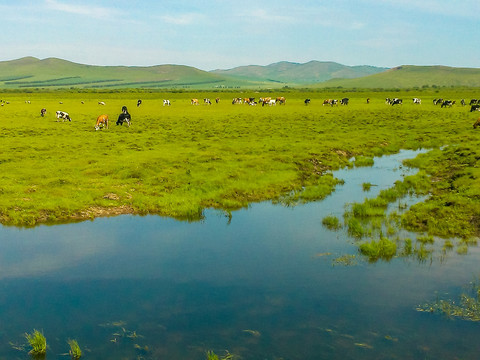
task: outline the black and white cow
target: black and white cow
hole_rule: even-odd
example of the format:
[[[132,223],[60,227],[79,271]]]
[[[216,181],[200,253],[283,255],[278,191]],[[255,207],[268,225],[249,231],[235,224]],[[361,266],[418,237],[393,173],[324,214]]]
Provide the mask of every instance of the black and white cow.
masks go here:
[[[421,99],[417,98],[413,98],[413,103],[416,104],[420,105],[421,103]]]
[[[478,100],[476,99],[471,99],[470,103],[469,104],[470,106],[478,103]]]
[[[312,99],[308,98],[304,100],[305,105],[306,105],[310,104],[311,100]]]
[[[142,104],[142,100],[140,98],[137,102],[137,107],[138,107]]]
[[[163,102],[163,106],[170,106],[171,104],[170,100],[166,99],[164,99]]]
[[[391,100],[391,104],[392,106],[397,105],[401,105],[403,104],[403,100],[398,98],[395,98]]]
[[[204,98],[204,104],[211,105],[212,104],[210,99],[208,98]]]
[[[128,127],[129,127],[131,122],[131,118],[130,114],[129,114],[126,106],[123,106],[122,109],[122,113],[120,114],[116,123],[116,125],[123,125],[124,122],[127,123]]]
[[[471,106],[470,112],[476,111],[480,111],[480,104],[475,104]]]
[[[457,101],[453,100],[455,101],[449,100],[444,100],[441,105],[441,108],[445,107],[449,106],[447,107],[452,107],[455,103]]]
[[[56,117],[58,122],[61,118],[64,121],[72,121],[72,120],[69,115],[69,114],[63,111],[56,111]]]

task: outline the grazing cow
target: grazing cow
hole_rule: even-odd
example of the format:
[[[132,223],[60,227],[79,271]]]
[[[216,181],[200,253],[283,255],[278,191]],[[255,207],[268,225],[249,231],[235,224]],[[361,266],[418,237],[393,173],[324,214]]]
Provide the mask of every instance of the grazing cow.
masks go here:
[[[171,105],[170,100],[166,99],[164,99],[163,102],[163,106],[170,106]]]
[[[466,105],[465,99],[462,98],[461,101],[461,105],[464,106]]]
[[[310,104],[311,100],[312,99],[308,98],[304,100],[304,104],[306,105]]]
[[[472,105],[470,111],[471,112],[476,111],[480,111],[480,104],[474,104],[476,105]]]
[[[232,103],[233,104],[242,104],[242,99],[240,98],[233,98]]]
[[[194,105],[199,105],[199,100],[195,98],[194,98],[192,99],[191,100],[191,104]]]
[[[211,105],[212,104],[210,99],[208,98],[204,98],[204,104],[209,105]]]
[[[413,98],[413,103],[416,104],[421,104],[421,99],[417,98]]]
[[[45,113],[46,115],[47,110],[44,108],[42,108],[40,112],[42,117],[44,117]]]
[[[403,100],[398,98],[395,98],[391,100],[391,104],[392,106],[397,105],[401,105],[403,104]]]
[[[350,98],[342,98],[340,104],[343,105],[348,105],[349,99]]]
[[[448,100],[444,100],[441,105],[441,108],[445,107],[449,106],[447,107],[452,107],[455,103],[457,101]]]
[[[95,130],[99,130],[101,128],[107,128],[108,130],[108,121],[109,123],[108,115],[102,114],[97,119],[95,127]]]
[[[57,122],[58,121],[61,119],[64,121],[72,121],[72,120],[69,115],[69,114],[63,111],[56,111]]]
[[[105,102],[101,101],[99,101],[98,104],[101,105],[106,105]]]
[[[438,105],[439,103],[442,104],[443,102],[443,98],[438,98],[440,99],[434,99],[433,101],[434,105]]]
[[[219,103],[220,99],[218,96],[215,100],[217,105]]]
[[[129,114],[126,106],[123,106],[122,108],[122,112],[119,116],[117,120],[116,125],[123,125],[124,122],[127,123],[128,127],[129,127],[131,122],[131,118],[130,114]]]
[[[479,125],[480,127],[480,118],[478,119],[477,120],[473,125],[473,128],[476,129]]]
[[[470,106],[478,103],[478,100],[476,99],[471,99],[470,103],[469,104]]]
[[[140,98],[137,102],[137,107],[138,107],[142,104],[142,100]]]
[[[325,105],[329,105],[333,107],[334,105],[338,105],[338,100],[334,99],[326,99],[325,101],[324,99],[323,106]]]
[[[259,98],[259,102],[263,103],[262,104],[263,107],[264,105],[269,103],[271,101],[271,97],[267,97],[265,98]]]
[[[285,97],[277,97],[276,100],[277,103],[279,103],[279,105],[286,104],[286,100]]]

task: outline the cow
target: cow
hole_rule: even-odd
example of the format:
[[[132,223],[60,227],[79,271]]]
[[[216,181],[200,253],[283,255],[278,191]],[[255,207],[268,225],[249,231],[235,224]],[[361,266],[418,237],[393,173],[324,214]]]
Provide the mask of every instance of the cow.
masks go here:
[[[108,121],[109,123],[108,115],[102,114],[97,119],[95,127],[95,130],[99,130],[101,128],[107,128],[108,130]]]
[[[212,104],[210,99],[208,98],[204,98],[204,104],[209,105],[211,105]]]
[[[191,100],[191,104],[194,105],[199,105],[199,100],[195,98],[194,98],[192,99]]]
[[[338,100],[334,99],[326,99],[325,101],[324,99],[323,106],[328,105],[332,106],[333,107],[334,105],[338,105]]]
[[[259,102],[263,103],[262,104],[263,107],[264,105],[269,103],[271,99],[271,97],[266,97],[264,98],[259,98]]]
[[[391,100],[391,104],[392,106],[397,105],[401,105],[403,104],[403,100],[398,98],[395,98]]]
[[[72,120],[68,113],[67,113],[63,111],[56,111],[57,122],[58,121],[61,119],[64,121],[72,121]]]
[[[443,103],[443,98],[438,98],[440,99],[433,99],[433,101],[434,105],[438,105],[440,102],[440,104]]]
[[[304,100],[304,104],[307,105],[309,105],[311,101],[311,100],[312,99],[308,98]]]
[[[350,98],[342,98],[340,104],[343,105],[348,105],[349,99]]]
[[[464,106],[466,105],[465,99],[462,98],[461,101],[461,105]]]
[[[142,100],[140,99],[138,99],[137,103],[137,107],[138,107],[142,104]]]
[[[131,121],[131,117],[126,106],[123,106],[122,108],[122,112],[119,116],[116,122],[116,125],[123,125],[124,122],[127,123],[127,124],[129,128]],[[107,127],[108,129],[108,126]]]
[[[470,111],[471,112],[476,111],[480,111],[480,104],[474,104],[476,105],[472,105]]]
[[[367,98],[366,101],[367,104],[371,103],[370,102],[370,98]]]
[[[220,99],[218,96],[215,100],[215,101],[217,105],[220,101]]]
[[[479,125],[480,127],[480,117],[479,120],[478,118],[474,124],[473,123],[473,128],[476,129]]]
[[[471,99],[470,103],[469,104],[470,106],[478,103],[478,100],[476,99]]]
[[[47,110],[44,108],[42,108],[40,112],[42,117],[44,117],[45,113],[46,115]]]
[[[277,97],[276,100],[277,103],[279,103],[279,105],[286,104],[286,100],[285,97]]]
[[[98,105],[106,105],[105,102],[101,101],[100,102],[99,100]]]
[[[233,104],[242,104],[242,99],[240,98],[233,98],[232,103]]]
[[[419,104],[420,106],[421,102],[421,99],[417,98],[413,98],[413,104]]]
[[[444,100],[441,105],[441,108],[445,107],[449,106],[447,107],[452,107],[455,103],[457,101],[448,100]]]
[[[171,104],[170,100],[166,99],[164,99],[163,102],[163,106],[170,106]]]

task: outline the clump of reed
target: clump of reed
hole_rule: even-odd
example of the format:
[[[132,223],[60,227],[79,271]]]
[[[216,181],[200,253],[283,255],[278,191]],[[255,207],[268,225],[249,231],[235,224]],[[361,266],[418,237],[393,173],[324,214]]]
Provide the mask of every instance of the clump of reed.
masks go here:
[[[337,230],[341,228],[342,226],[339,220],[336,216],[332,215],[328,215],[322,219],[322,225],[326,227],[327,229],[332,230]]]
[[[368,257],[369,261],[374,262],[380,259],[389,260],[395,256],[397,251],[397,243],[385,237],[381,237],[378,241],[373,240],[360,244],[359,249],[362,254]]]
[[[82,352],[79,346],[77,341],[72,339],[69,339],[67,342],[70,347],[69,354],[73,360],[76,360],[81,358],[82,354]]]
[[[33,333],[29,334],[30,333],[25,333],[25,336],[28,342],[32,349],[29,352],[29,354],[36,358],[41,358],[45,356],[46,354],[47,346],[46,339],[42,332],[38,331],[39,330],[34,329]]]

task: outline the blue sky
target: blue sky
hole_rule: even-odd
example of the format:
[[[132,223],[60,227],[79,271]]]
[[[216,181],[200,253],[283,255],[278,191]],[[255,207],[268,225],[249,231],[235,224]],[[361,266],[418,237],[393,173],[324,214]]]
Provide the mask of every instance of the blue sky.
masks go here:
[[[245,65],[267,65],[278,61],[307,62],[311,60],[332,61],[347,65],[369,65],[389,67],[400,65],[440,65],[480,68],[480,49],[478,45],[480,4],[480,0],[339,0],[331,1],[316,0],[233,1],[211,0],[196,1],[178,0],[137,1],[133,0],[0,0],[0,18],[2,38],[0,61],[29,56],[40,58],[56,57],[84,64],[99,65],[129,65],[146,66],[162,64],[178,64],[192,66],[203,70],[224,69]]]

